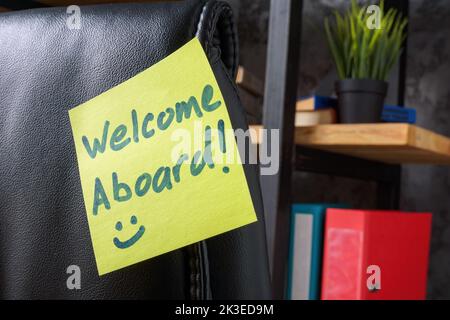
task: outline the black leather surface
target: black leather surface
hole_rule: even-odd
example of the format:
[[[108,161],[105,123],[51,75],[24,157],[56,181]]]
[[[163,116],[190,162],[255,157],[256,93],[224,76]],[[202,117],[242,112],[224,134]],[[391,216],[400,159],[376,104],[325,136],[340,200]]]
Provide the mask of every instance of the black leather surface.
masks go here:
[[[0,14],[0,298],[61,298],[74,299],[131,298],[178,299],[201,298],[269,298],[270,294],[261,199],[256,168],[249,166],[244,167],[260,222],[207,240],[204,245],[205,253],[197,252],[203,250],[181,249],[100,277],[97,273],[84,207],[72,136],[67,111],[131,77],[165,57],[197,34],[208,54],[235,127],[246,128],[245,118],[231,78],[236,70],[237,47],[229,17],[229,7],[220,2],[211,2],[204,8],[205,1],[184,1],[166,3],[89,6],[82,8],[82,26],[80,30],[67,29],[65,8],[50,8],[4,13]],[[81,267],[81,290],[68,290],[66,286],[66,268],[73,264]],[[210,288],[210,293],[205,295],[203,285],[195,287],[199,276]],[[195,268],[197,260],[201,261],[202,268]]]

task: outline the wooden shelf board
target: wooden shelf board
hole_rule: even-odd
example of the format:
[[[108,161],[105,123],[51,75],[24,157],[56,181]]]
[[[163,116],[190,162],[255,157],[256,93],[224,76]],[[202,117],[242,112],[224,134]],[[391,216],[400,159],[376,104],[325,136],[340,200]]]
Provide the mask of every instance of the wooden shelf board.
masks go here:
[[[367,159],[396,164],[407,163],[441,164],[450,165],[450,138],[410,124],[394,123],[380,123],[376,124],[339,124],[321,125],[306,127],[296,127],[295,132],[295,143],[298,145]],[[260,126],[254,126],[252,136],[254,142],[261,142]]]

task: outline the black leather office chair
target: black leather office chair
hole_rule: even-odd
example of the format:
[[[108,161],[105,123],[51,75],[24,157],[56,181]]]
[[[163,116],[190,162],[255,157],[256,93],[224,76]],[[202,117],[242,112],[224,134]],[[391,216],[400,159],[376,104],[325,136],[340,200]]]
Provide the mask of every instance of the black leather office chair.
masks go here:
[[[97,272],[84,207],[73,141],[67,111],[118,84],[147,68],[177,49],[195,36],[199,38],[206,51],[228,107],[233,126],[237,128],[247,128],[243,110],[233,82],[237,66],[238,46],[230,8],[226,3],[215,1],[177,1],[165,3],[106,5],[81,7],[81,29],[69,29],[66,24],[67,17],[66,8],[47,8],[4,13],[0,14],[0,299],[28,298],[99,299],[105,298],[196,299],[247,299],[270,298],[270,294],[262,204],[256,167],[245,164],[245,171],[259,222],[100,277]],[[81,270],[81,290],[69,290],[66,286],[68,265],[78,265]]]

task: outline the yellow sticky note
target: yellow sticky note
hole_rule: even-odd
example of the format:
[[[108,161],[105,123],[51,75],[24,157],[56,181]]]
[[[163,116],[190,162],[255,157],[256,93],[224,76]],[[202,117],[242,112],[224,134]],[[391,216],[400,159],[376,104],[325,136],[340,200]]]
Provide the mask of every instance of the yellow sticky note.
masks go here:
[[[206,56],[199,41],[195,38],[166,58],[130,79],[85,103],[70,110],[69,114],[74,138],[85,205],[98,271],[101,275],[205,239],[256,221],[256,216],[234,137],[228,133],[232,128],[226,105]]]

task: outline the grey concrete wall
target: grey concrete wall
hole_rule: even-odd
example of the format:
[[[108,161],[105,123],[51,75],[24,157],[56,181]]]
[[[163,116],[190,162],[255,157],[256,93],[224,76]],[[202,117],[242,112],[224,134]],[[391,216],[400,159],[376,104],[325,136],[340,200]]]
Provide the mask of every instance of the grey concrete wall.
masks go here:
[[[418,125],[450,136],[450,0],[410,0],[410,31],[408,44],[406,105],[416,108],[418,115]],[[402,181],[401,210],[431,211],[433,215],[433,223],[428,292],[429,299],[450,299],[450,167],[408,165],[403,168]],[[336,76],[333,64],[327,49],[322,27],[323,17],[329,14],[334,7],[347,5],[348,0],[304,0],[304,8],[302,26],[301,59],[298,94],[305,95],[314,93],[323,94],[330,94]],[[320,175],[303,174],[297,173],[293,178],[294,201],[343,201],[359,207],[370,208],[375,206],[375,187],[373,183]],[[267,38],[267,27],[270,0],[230,0],[238,11],[238,24],[241,50],[240,54],[241,64],[264,79]]]

